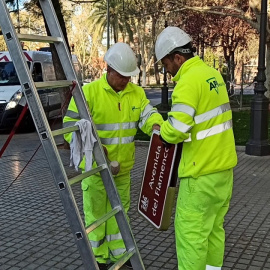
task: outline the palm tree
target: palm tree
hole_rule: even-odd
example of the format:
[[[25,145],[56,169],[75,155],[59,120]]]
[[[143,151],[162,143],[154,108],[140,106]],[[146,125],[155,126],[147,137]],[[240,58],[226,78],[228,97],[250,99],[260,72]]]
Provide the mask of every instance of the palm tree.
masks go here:
[[[115,43],[119,41],[119,32],[121,34],[123,41],[133,41],[133,32],[130,26],[129,21],[127,14],[128,14],[129,10],[125,8],[124,0],[104,0],[97,2],[93,3],[93,8],[90,14],[89,21],[92,26],[93,38],[97,41],[101,41],[107,25],[107,1],[109,1],[109,19],[110,31],[112,35],[113,39]]]

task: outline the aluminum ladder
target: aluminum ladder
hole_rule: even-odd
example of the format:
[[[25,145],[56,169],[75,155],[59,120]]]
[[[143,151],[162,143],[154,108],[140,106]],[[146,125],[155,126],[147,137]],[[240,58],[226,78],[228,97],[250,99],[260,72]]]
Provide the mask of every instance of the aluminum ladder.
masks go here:
[[[33,119],[38,134],[46,156],[68,220],[85,268],[91,270],[99,268],[94,255],[87,235],[96,228],[114,215],[126,247],[126,251],[123,257],[110,267],[110,270],[119,269],[129,258],[132,265],[135,270],[145,270],[141,257],[119,196],[99,138],[87,106],[84,96],[71,60],[71,56],[68,49],[53,6],[51,0],[40,0],[40,5],[52,36],[25,35],[17,33],[12,22],[5,0],[0,0],[0,26],[20,81],[21,86]],[[54,140],[54,136],[60,135],[78,130],[77,126],[51,131],[38,94],[37,90],[47,88],[57,88],[70,86],[76,81],[76,85],[73,91],[73,96],[79,112],[80,118],[88,120],[92,123],[93,133],[97,140],[94,146],[93,154],[98,166],[94,169],[79,175],[71,179],[68,179]],[[71,189],[71,185],[78,182],[91,175],[100,172],[108,197],[112,207],[112,210],[86,228],[85,227]],[[22,40],[49,43],[54,43],[64,71],[67,80],[34,83],[25,59],[20,42]]]

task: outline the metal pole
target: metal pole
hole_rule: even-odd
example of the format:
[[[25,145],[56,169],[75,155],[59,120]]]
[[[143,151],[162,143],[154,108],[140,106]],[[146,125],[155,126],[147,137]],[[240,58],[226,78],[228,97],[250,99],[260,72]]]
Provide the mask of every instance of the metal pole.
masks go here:
[[[240,108],[239,108],[241,111],[243,104],[243,91],[244,87],[243,89],[244,81],[244,62],[242,62],[241,78],[241,82],[240,95]]]
[[[169,110],[168,97],[168,93],[167,76],[167,72],[165,68],[165,66],[163,70],[164,72],[164,76],[163,87],[161,88],[162,92],[161,99],[161,106],[162,110],[170,111]],[[164,27],[166,28],[168,26],[167,21],[165,18],[165,23]]]
[[[230,73],[230,95],[233,95],[235,91],[234,86],[234,53],[232,50],[230,53],[230,65],[229,69]]]
[[[268,142],[268,113],[269,101],[264,94],[267,90],[264,84],[266,80],[265,69],[266,69],[265,64],[266,39],[267,23],[267,0],[261,0],[261,10],[260,33],[259,54],[258,69],[257,78],[257,82],[254,89],[255,94],[251,102],[251,111],[250,134],[250,138],[246,146],[246,154],[256,156],[261,156],[270,155],[270,146]]]
[[[139,54],[141,53],[137,54],[137,64],[140,71],[139,73],[138,80],[138,85],[141,86],[141,63],[142,57],[141,59],[141,54]]]
[[[20,33],[20,21],[19,6],[19,0],[16,0],[17,12],[17,17],[18,29],[18,33]]]
[[[107,51],[110,47],[110,0],[107,0]]]

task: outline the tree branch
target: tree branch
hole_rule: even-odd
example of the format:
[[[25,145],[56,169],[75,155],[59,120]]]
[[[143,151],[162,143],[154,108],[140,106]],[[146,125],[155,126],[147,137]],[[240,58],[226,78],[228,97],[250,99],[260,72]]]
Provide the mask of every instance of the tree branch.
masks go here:
[[[246,15],[243,10],[234,7],[228,6],[211,6],[199,7],[193,6],[195,7],[187,6],[182,6],[178,8],[175,8],[175,6],[165,10],[167,11],[165,12],[176,12],[185,10],[189,10],[204,13],[213,14],[225,17],[229,16],[240,19],[248,23],[248,24],[259,32],[260,28],[258,18],[260,17],[254,10],[254,13],[258,21],[256,22],[251,19],[251,17]],[[132,15],[134,16],[144,17],[147,16],[152,15],[157,12],[156,11],[152,12],[148,12],[143,14],[140,13]],[[267,32],[270,34],[270,31],[268,26]],[[163,10],[161,13],[164,14]],[[221,11],[223,10],[224,12]]]
[[[252,27],[258,31],[259,31],[259,23],[253,21],[247,16],[245,14],[242,10],[233,8],[231,7],[221,7],[223,6],[215,7],[186,7],[188,6],[181,8],[181,10],[185,9],[187,10],[191,10],[203,13],[207,13],[214,14],[225,17],[229,16],[233,17],[238,18],[246,22],[252,26]],[[235,11],[239,13],[226,13],[219,11],[215,11],[215,9],[224,9],[230,11],[228,10],[235,12]]]

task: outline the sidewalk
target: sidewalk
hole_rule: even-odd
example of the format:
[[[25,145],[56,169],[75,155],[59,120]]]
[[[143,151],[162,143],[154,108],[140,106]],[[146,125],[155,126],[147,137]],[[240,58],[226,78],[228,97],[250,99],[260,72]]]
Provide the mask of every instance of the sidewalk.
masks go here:
[[[12,183],[39,145],[39,140],[36,133],[15,135],[0,162],[0,269],[5,270],[31,270],[84,269],[71,232],[47,162],[42,149],[38,150],[36,155],[16,181]],[[251,270],[264,269],[270,269],[270,157],[255,157],[245,155],[244,147],[237,147],[239,162],[235,170],[235,182],[233,196],[230,209],[225,221],[225,225],[227,237],[225,257],[223,270],[236,269],[247,269]],[[146,270],[177,269],[177,262],[175,248],[173,221],[168,231],[162,232],[156,230],[137,213],[137,202],[139,195],[141,180],[148,148],[148,143],[137,143],[135,167],[132,171],[132,180],[130,221]],[[69,150],[59,150],[69,177],[75,174],[74,170],[69,167]],[[80,211],[82,211],[82,202],[80,184],[76,184],[73,188],[74,195],[78,204]],[[0,135],[0,148],[3,144],[8,135]]]

